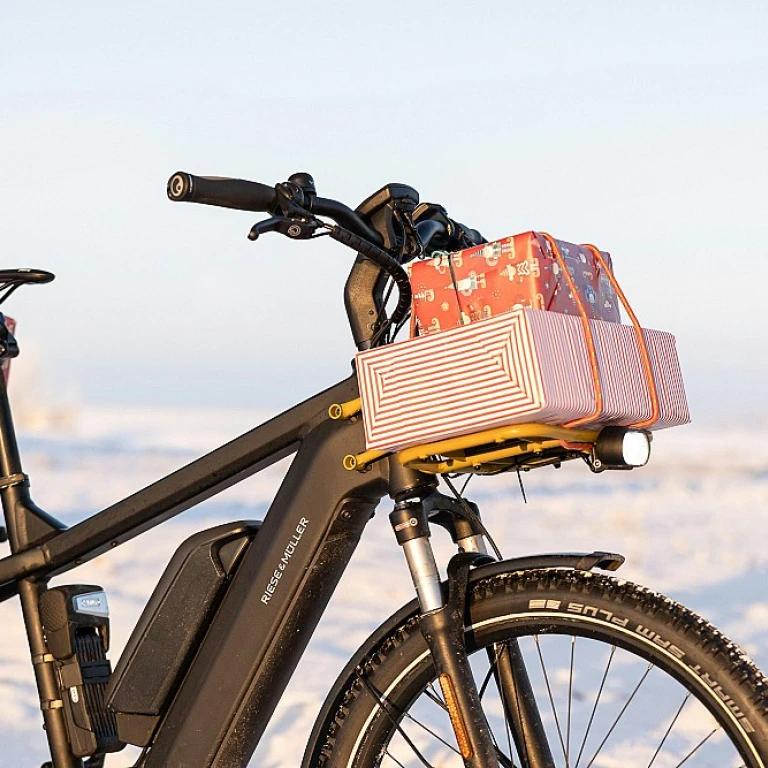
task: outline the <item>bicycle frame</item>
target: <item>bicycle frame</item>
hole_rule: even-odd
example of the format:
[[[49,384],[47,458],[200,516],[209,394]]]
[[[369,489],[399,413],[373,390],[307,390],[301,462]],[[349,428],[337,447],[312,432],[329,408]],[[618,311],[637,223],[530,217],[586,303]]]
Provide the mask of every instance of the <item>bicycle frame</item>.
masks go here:
[[[158,731],[145,766],[204,764],[244,765],[254,750],[358,542],[363,529],[381,498],[423,485],[434,485],[433,478],[399,467],[391,481],[386,461],[363,473],[343,469],[342,456],[363,446],[362,421],[328,419],[328,406],[357,398],[357,383],[354,375],[69,529],[32,504],[18,454],[5,385],[0,382],[0,469],[4,484],[0,491],[13,554],[0,560],[0,597],[7,598],[19,590],[54,766],[79,766],[80,762],[70,754],[60,710],[51,703],[58,697],[51,658],[47,653],[36,599],[50,576],[64,572],[115,547],[295,452],[294,458],[257,535],[243,557],[215,618]],[[291,543],[291,555],[277,581],[276,569]]]

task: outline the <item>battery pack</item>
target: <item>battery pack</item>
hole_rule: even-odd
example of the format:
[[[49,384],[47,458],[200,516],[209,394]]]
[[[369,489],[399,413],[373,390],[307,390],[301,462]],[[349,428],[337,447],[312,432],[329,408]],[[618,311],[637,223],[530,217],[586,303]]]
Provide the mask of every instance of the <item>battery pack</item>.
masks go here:
[[[260,523],[252,521],[239,521],[221,525],[195,534],[183,542],[174,555],[158,583],[117,664],[107,691],[108,707],[115,713],[118,733],[122,741],[139,746],[148,745],[206,632],[242,556],[259,529]]]

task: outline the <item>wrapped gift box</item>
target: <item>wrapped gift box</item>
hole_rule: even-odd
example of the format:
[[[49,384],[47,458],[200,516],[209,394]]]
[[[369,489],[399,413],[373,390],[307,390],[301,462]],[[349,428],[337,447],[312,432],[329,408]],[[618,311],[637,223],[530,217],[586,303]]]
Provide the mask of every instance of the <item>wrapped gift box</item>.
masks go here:
[[[578,307],[567,285],[550,243],[541,233],[528,232],[450,254],[439,255],[410,265],[413,305],[412,335],[426,335],[497,315],[519,307],[541,309],[579,316]],[[594,254],[586,247],[556,240],[584,307],[591,318],[616,322],[620,320],[617,297],[607,277],[596,263]],[[610,256],[603,252],[607,265],[611,267]]]
[[[585,328],[581,318],[558,313],[523,308],[465,326],[358,353],[357,362],[367,448],[392,450],[506,425],[530,422],[560,425],[592,415],[596,407],[596,395]],[[603,398],[601,415],[583,427],[606,425],[626,426],[651,418],[653,411],[635,327],[593,319],[590,323],[596,354]],[[690,419],[673,335],[664,332],[642,329],[658,394],[659,416],[651,430],[687,423]]]

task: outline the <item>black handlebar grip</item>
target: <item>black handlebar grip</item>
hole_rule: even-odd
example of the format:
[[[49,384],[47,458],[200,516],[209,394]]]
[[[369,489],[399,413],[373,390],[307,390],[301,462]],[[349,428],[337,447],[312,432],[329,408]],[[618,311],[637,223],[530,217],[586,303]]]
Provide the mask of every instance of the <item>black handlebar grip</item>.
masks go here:
[[[384,250],[351,232],[335,225],[330,232],[331,238],[358,252],[375,263],[391,276],[398,289],[398,302],[391,316],[391,325],[396,325],[405,318],[410,308],[412,293],[409,277],[399,262]]]
[[[255,212],[270,212],[276,203],[276,192],[274,188],[257,182],[223,177],[202,177],[183,172],[177,172],[170,177],[167,186],[167,197],[173,201],[185,201]]]

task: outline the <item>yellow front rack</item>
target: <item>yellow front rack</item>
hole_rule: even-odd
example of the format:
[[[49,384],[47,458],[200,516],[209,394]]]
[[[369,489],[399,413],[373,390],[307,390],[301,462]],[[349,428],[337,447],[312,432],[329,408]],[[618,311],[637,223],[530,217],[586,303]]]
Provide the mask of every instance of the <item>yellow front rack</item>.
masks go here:
[[[433,474],[452,473],[468,473],[493,474],[514,467],[525,469],[543,465],[556,463],[590,453],[598,435],[598,431],[531,423],[508,426],[406,448],[396,453],[397,459],[404,465],[420,471]],[[350,470],[363,470],[373,462],[391,453],[380,450],[371,450],[354,455],[350,454],[344,458],[344,467]]]

